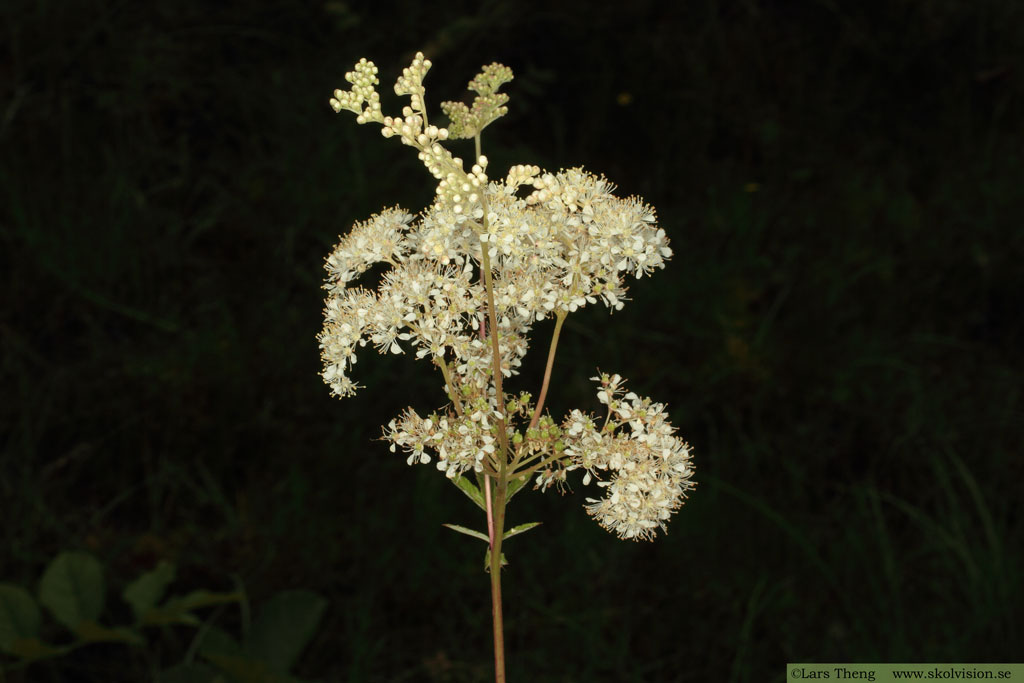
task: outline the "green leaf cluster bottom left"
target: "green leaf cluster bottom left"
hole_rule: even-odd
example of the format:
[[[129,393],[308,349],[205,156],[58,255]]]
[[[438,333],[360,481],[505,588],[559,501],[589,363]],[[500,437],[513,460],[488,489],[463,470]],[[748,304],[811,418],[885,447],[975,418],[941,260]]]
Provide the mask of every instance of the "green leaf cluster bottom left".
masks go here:
[[[107,627],[99,622],[105,606],[106,590],[103,566],[94,556],[82,552],[62,552],[51,561],[41,576],[35,599],[25,587],[13,584],[0,584],[0,651],[26,661],[63,655],[80,645],[98,642],[118,642],[140,646],[146,642],[137,628],[142,625],[161,623],[200,624],[199,619],[188,610],[213,604],[238,601],[242,596],[238,593],[213,593],[201,591],[157,605],[174,577],[174,566],[164,561],[128,586],[122,594],[134,612],[136,623],[131,626]],[[39,604],[44,606],[56,621],[68,629],[76,638],[70,643],[58,646],[43,642],[40,637],[42,616]]]
[[[242,592],[223,593],[197,590],[182,596],[164,597],[175,576],[175,566],[164,561],[126,586],[120,595],[131,608],[135,619],[131,626],[107,627],[100,623],[106,596],[103,567],[97,559],[86,553],[65,552],[58,555],[44,570],[35,599],[22,585],[0,584],[0,651],[26,662],[66,654],[76,647],[95,642],[119,642],[132,645],[145,645],[140,628],[147,626],[183,625],[199,628],[203,623],[193,610],[244,600]],[[195,651],[204,661],[185,661],[160,673],[157,680],[175,683],[299,683],[289,672],[317,630],[328,602],[314,591],[290,590],[277,593],[260,606],[245,640],[240,643],[228,633],[208,623],[198,633]],[[76,637],[71,643],[57,647],[39,639],[42,619],[41,604]]]

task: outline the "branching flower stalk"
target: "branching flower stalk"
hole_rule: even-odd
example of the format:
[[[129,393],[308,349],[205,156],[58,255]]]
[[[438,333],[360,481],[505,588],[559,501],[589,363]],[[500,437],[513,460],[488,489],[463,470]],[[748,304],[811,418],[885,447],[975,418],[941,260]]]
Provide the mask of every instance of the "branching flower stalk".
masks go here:
[[[641,277],[663,267],[672,254],[665,232],[657,226],[654,210],[638,198],[618,199],[610,182],[578,168],[549,173],[529,165],[514,165],[503,179],[490,179],[481,149],[481,131],[506,113],[508,96],[497,91],[512,79],[511,69],[495,63],[485,67],[468,85],[476,95],[471,105],[447,101],[440,105],[451,123],[442,128],[428,123],[423,80],[432,63],[419,52],[395,83],[395,93],[411,98],[399,117],[385,116],[381,109],[376,65],[362,58],[345,77],[352,87],[334,91],[331,108],[355,113],[358,124],[378,123],[385,138],[395,137],[414,150],[437,182],[435,202],[416,217],[395,206],[355,225],[326,259],[324,327],[318,336],[323,364],[322,377],[337,397],[348,397],[360,387],[350,377],[359,349],[371,343],[382,353],[414,352],[417,359],[430,359],[442,373],[448,404],[425,418],[410,408],[386,425],[383,438],[407,454],[408,465],[433,463],[486,514],[487,533],[445,525],[486,542],[485,569],[490,572],[496,681],[506,680],[501,591],[504,540],[537,526],[537,522],[505,529],[506,507],[530,479],[535,489],[564,488],[569,471],[582,470],[582,483],[604,489],[604,497],[586,499],[585,511],[622,539],[651,540],[694,488],[691,450],[668,421],[665,405],[627,391],[619,374],[597,373],[597,400],[606,407],[603,418],[574,409],[558,423],[544,409],[563,323],[569,314],[599,301],[614,311],[624,308],[627,276]],[[506,393],[505,380],[518,375],[533,325],[548,318],[556,319],[537,400],[528,392]],[[475,154],[470,169],[444,145],[450,139],[473,139]],[[378,262],[391,266],[374,291],[351,284]]]

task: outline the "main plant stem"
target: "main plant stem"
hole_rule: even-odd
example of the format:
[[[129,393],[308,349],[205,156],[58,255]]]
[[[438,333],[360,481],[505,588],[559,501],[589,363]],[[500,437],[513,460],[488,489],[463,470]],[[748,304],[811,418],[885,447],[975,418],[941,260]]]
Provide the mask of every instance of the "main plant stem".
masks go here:
[[[501,547],[503,538],[507,482],[507,465],[510,452],[507,433],[498,336],[498,328],[489,255],[487,243],[482,243],[482,268],[484,277],[493,354],[493,373],[498,407],[502,414],[498,427],[499,431],[500,455],[497,469],[498,475],[494,481],[494,495],[490,496],[491,482],[484,478],[487,488],[490,546],[490,567],[492,606],[492,620],[494,643],[495,683],[505,683],[505,667],[501,583]]]
[[[493,495],[491,495],[492,481],[490,477],[484,477],[490,544],[489,570],[491,581],[492,609],[492,625],[494,644],[495,678],[496,683],[506,682],[501,584],[501,550],[504,533],[504,523],[507,494],[507,466],[511,454],[507,429],[506,405],[503,392],[499,332],[489,249],[490,243],[481,241],[481,267],[487,302],[487,315],[489,320],[492,351],[492,368],[497,408],[501,416],[498,425],[500,452],[497,474],[493,481]],[[480,134],[475,135],[475,156],[478,161],[481,155]],[[484,210],[483,225],[485,232],[487,227],[487,210],[486,195],[482,193]]]
[[[493,505],[493,525],[491,531],[490,570],[492,602],[492,619],[494,646],[495,672],[495,683],[506,683],[501,586],[501,550],[504,531],[504,523],[507,486],[503,479],[499,479],[494,486],[494,495],[489,502]],[[491,486],[489,480],[487,484],[489,490]]]

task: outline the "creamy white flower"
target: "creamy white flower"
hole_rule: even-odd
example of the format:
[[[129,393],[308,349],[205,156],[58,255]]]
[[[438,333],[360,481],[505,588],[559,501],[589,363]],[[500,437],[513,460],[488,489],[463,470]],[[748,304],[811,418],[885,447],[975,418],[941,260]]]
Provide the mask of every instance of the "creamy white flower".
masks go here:
[[[324,288],[333,293],[341,292],[349,283],[367,270],[371,265],[381,262],[395,263],[401,260],[405,250],[404,239],[408,224],[412,219],[412,215],[397,207],[382,211],[367,221],[356,223],[351,230],[336,246],[326,260],[325,267],[329,275]]]
[[[324,368],[322,374],[324,381],[330,385],[334,393],[340,397],[352,395],[357,387],[347,376],[347,372],[357,360],[355,353],[356,348],[365,345],[364,330],[371,322],[371,312],[376,308],[377,300],[373,294],[362,289],[356,289],[345,293],[332,295],[326,303],[324,328],[318,336]]]
[[[392,443],[390,450],[395,453],[399,448],[408,453],[407,464],[425,464],[432,461],[431,451],[437,455],[437,468],[445,473],[448,478],[455,478],[468,471],[482,471],[486,460],[494,456],[497,441],[494,431],[497,415],[489,409],[475,411],[472,416],[463,417],[452,415],[442,417],[435,415],[430,418],[423,418],[409,408],[403,415],[391,421],[384,431],[384,438]]]
[[[684,502],[687,492],[694,487],[692,460],[689,446],[675,435],[675,430],[667,420],[664,406],[630,392],[620,401],[622,378],[617,375],[603,375],[597,378],[602,384],[598,399],[609,406],[609,416],[604,428],[598,430],[594,418],[575,409],[564,421],[566,452],[572,457],[573,467],[585,469],[584,485],[605,471],[610,473],[609,481],[599,481],[597,485],[607,490],[603,499],[588,498],[585,508],[603,527],[625,539],[652,539],[659,528],[665,530],[665,522]],[[623,432],[618,429],[627,425],[630,430]]]

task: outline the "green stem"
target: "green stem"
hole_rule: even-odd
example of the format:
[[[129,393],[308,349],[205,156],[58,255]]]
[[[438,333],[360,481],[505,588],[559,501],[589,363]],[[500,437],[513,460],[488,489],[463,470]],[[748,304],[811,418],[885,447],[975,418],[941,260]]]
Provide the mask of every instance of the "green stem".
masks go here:
[[[435,358],[435,363],[441,370],[451,399],[457,414],[461,417],[463,413],[461,401],[456,391],[456,386],[452,379],[451,374],[448,368],[447,364],[443,358]]]
[[[506,405],[502,385],[501,361],[498,324],[494,297],[493,278],[489,253],[489,244],[481,241],[481,267],[486,295],[493,354],[493,372],[498,410],[502,416],[498,426],[498,433],[501,450],[497,475],[494,480],[494,496],[488,496],[489,535],[491,540],[490,557],[490,569],[492,604],[492,620],[494,644],[495,678],[496,683],[506,683],[501,584],[501,550],[504,531],[505,508],[507,497],[507,469],[510,452],[507,428]],[[482,232],[487,232],[487,213],[486,188],[480,188],[484,212]],[[481,156],[479,132],[475,137],[476,160]],[[491,484],[485,479],[488,492]]]
[[[509,479],[525,476],[530,476],[539,469],[566,456],[562,453],[558,453],[547,458],[536,464],[515,472],[510,475]],[[527,462],[532,459],[531,457]]]
[[[529,425],[531,429],[536,427],[542,412],[547,393],[561,328],[567,314],[564,310],[560,310],[556,315],[556,322],[551,342],[541,389],[532,419]]]
[[[502,450],[499,466],[500,475],[504,478],[508,455],[510,452],[507,432],[506,403],[503,391],[500,348],[498,334],[498,325],[494,300],[494,294],[488,243],[481,241],[482,261],[481,265],[487,299],[487,304],[493,355],[493,372],[497,403],[497,408],[502,416],[499,425],[499,440]]]
[[[503,477],[496,481],[493,503],[494,507],[493,526],[491,530],[492,540],[490,555],[490,569],[492,604],[492,618],[494,643],[495,677],[496,683],[506,683],[501,586],[501,550],[504,531],[504,524],[507,484]]]

